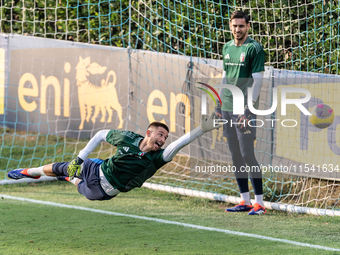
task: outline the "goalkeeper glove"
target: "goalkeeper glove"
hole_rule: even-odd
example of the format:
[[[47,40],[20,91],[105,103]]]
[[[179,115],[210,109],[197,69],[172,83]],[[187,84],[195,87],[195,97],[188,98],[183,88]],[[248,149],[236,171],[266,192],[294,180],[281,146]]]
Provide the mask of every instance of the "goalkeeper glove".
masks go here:
[[[68,175],[70,180],[72,180],[75,176],[79,176],[81,172],[81,164],[85,161],[79,157],[78,157],[74,159],[69,163],[69,164],[67,168]]]
[[[244,110],[244,114],[239,116],[236,121],[238,122],[237,127],[240,131],[244,133],[249,130],[249,121],[253,120],[254,118],[254,116],[249,109],[248,105],[246,105]]]
[[[217,107],[216,105],[215,110],[216,115],[220,118],[222,118],[221,105],[219,101],[217,103]]]
[[[214,117],[216,116],[215,112],[212,112],[210,116],[209,116],[206,120],[204,115],[202,115],[201,128],[204,133],[220,128],[223,125],[217,124],[215,124],[215,119]]]

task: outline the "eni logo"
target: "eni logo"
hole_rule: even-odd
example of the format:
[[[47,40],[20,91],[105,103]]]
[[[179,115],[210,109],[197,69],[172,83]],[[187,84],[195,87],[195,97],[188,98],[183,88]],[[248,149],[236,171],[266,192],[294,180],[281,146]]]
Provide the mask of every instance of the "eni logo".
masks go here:
[[[90,56],[84,59],[80,56],[75,69],[75,74],[79,104],[81,120],[79,127],[81,131],[84,127],[84,121],[95,123],[96,119],[100,111],[102,115],[100,121],[105,123],[106,114],[108,111],[108,123],[112,122],[113,109],[117,111],[119,122],[118,129],[123,128],[122,107],[118,100],[117,92],[115,87],[117,80],[115,72],[111,70],[104,74],[107,68],[91,61]],[[40,114],[47,114],[47,89],[52,86],[54,93],[54,115],[59,116],[70,117],[70,102],[77,95],[70,95],[70,82],[68,78],[65,78],[60,82],[58,78],[54,76],[50,76],[40,75],[40,79],[39,83],[34,74],[26,72],[20,78],[18,86],[18,101],[23,110],[28,112],[32,112],[38,109],[40,104]],[[96,85],[90,82],[89,75],[104,75],[100,82],[100,85]],[[71,72],[71,64],[67,61],[64,65],[64,72],[67,74]],[[63,82],[63,91],[60,83]],[[1,111],[1,100],[0,102],[0,113]],[[95,113],[92,115],[93,107]],[[0,86],[1,88],[1,79]]]
[[[107,68],[102,66],[95,62],[91,63],[90,57],[83,59],[80,55],[79,61],[76,67],[76,78],[78,89],[78,96],[81,119],[79,129],[83,129],[85,120],[89,123],[92,112],[92,106],[95,110],[91,120],[94,124],[100,110],[102,114],[101,122],[105,122],[106,110],[108,113],[109,117],[107,121],[108,123],[112,122],[113,109],[117,111],[119,121],[118,129],[123,128],[122,107],[118,100],[117,92],[115,86],[117,80],[115,72],[111,70],[107,73],[106,79],[101,79],[101,86],[97,86],[91,83],[88,79],[89,75],[103,74]]]

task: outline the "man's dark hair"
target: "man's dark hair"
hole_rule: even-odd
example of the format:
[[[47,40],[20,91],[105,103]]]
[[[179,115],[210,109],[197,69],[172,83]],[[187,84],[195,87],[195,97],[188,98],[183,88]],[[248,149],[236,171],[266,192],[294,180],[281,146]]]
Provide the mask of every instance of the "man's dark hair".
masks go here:
[[[237,10],[233,12],[231,16],[230,21],[234,19],[245,19],[246,24],[248,24],[250,19],[249,20],[249,16],[247,14],[240,10]]]
[[[169,129],[167,125],[160,122],[153,122],[148,126],[147,130],[148,129],[151,127],[155,127],[159,128],[157,127],[163,127],[169,134]]]

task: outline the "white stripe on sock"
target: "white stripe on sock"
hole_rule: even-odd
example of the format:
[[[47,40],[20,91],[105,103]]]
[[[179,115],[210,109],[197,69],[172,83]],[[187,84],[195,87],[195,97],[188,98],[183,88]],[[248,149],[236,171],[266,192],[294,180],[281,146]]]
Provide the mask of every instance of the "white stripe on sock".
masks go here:
[[[255,203],[257,203],[262,206],[264,206],[263,197],[263,195],[255,195]]]
[[[245,192],[240,194],[242,199],[243,200],[244,200],[246,205],[251,205],[250,198],[250,196],[249,192]]]
[[[46,176],[46,175],[43,170],[43,166],[42,166],[35,168],[31,168],[27,170],[27,173],[32,176]]]
[[[76,181],[80,178],[75,178],[77,177],[73,178],[72,180],[69,181],[73,184],[76,185]]]

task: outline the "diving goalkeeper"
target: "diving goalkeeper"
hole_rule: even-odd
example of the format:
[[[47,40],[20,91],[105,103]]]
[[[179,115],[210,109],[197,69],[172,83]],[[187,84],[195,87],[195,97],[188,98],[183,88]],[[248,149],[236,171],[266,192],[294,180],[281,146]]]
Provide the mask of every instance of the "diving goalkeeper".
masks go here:
[[[90,200],[107,200],[111,199],[121,192],[127,192],[137,187],[141,187],[144,182],[155,174],[157,170],[167,163],[171,161],[181,148],[187,145],[205,133],[221,126],[214,126],[214,121],[215,113],[212,113],[209,118],[203,119],[200,126],[171,143],[166,149],[161,149],[168,137],[169,129],[165,124],[158,122],[151,123],[147,129],[145,137],[129,131],[107,130],[99,131],[87,144],[84,149],[79,152],[78,157],[70,162],[53,163],[35,168],[22,169],[18,169],[8,172],[8,177],[13,179],[32,178],[37,179],[41,176],[52,176],[69,181],[77,186],[78,192]],[[88,155],[103,141],[105,141],[117,147],[116,154],[110,158],[104,160],[97,158],[87,159]]]

